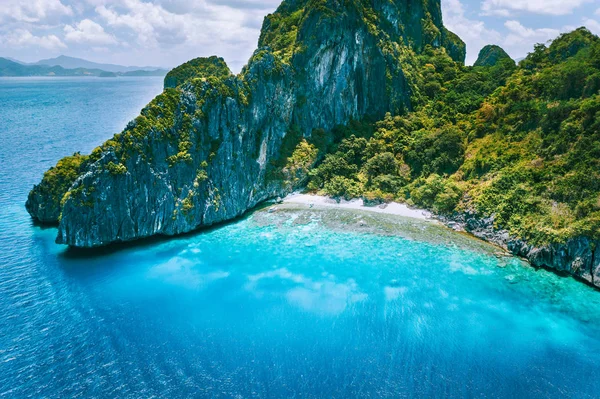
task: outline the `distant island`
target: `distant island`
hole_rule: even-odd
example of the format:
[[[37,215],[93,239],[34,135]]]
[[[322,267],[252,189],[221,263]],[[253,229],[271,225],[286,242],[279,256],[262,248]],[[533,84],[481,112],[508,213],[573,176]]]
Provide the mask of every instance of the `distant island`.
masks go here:
[[[61,55],[54,58],[41,60],[32,64],[29,64],[12,59],[14,61],[26,65],[37,65],[60,66],[66,69],[76,69],[80,68],[89,69],[99,69],[108,72],[120,73],[144,71],[155,71],[165,69],[154,66],[127,66],[92,62],[84,59]]]
[[[61,77],[79,76],[104,77],[133,76],[165,76],[168,71],[157,67],[131,67],[108,64],[100,64],[85,60],[66,56],[60,56],[56,58],[39,61],[35,63],[26,63],[16,60],[0,57],[0,77],[29,77],[38,76]]]

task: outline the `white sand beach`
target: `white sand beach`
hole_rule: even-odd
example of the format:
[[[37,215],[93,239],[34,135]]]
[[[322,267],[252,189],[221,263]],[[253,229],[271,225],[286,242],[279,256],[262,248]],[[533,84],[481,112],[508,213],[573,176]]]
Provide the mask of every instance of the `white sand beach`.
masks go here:
[[[425,220],[436,221],[432,217],[431,213],[425,210],[411,208],[406,205],[395,202],[378,206],[365,206],[362,199],[357,199],[349,201],[342,200],[338,202],[334,199],[324,196],[305,194],[292,194],[283,199],[284,203],[301,204],[312,206],[340,208],[341,209],[353,209],[366,211],[400,216],[410,218]]]

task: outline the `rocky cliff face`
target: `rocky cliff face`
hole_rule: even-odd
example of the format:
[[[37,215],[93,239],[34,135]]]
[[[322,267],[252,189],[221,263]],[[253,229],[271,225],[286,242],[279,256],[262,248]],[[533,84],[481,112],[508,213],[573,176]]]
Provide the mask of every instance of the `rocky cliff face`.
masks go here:
[[[71,167],[58,185],[46,179],[31,192],[27,208],[33,217],[46,223],[60,219],[57,242],[77,247],[94,247],[157,235],[174,235],[235,218],[264,200],[287,193],[302,182],[308,168],[315,162],[318,151],[311,139],[313,130],[328,131],[337,125],[369,116],[382,117],[386,111],[399,112],[410,109],[418,93],[412,57],[427,46],[444,47],[455,60],[464,61],[464,43],[443,27],[439,1],[385,0],[286,0],[277,11],[265,19],[258,49],[240,75],[232,76],[224,61],[215,57],[194,60],[172,71],[165,80],[165,91],[150,103],[126,129],[97,149],[76,168]],[[63,172],[58,164],[54,173]]]

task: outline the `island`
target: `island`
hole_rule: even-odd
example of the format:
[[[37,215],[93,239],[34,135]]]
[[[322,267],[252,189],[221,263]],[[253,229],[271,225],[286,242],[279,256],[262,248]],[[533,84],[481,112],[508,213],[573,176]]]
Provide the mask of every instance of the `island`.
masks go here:
[[[159,68],[150,70],[107,70],[100,69],[104,64],[95,64],[84,60],[72,59],[80,61],[79,65],[90,65],[93,67],[87,67],[79,66],[72,68],[66,68],[58,64],[60,57],[54,60],[43,60],[34,64],[26,64],[0,57],[0,77],[34,77],[38,76],[57,77],[106,77],[129,76],[165,76],[167,71]],[[115,66],[105,65],[110,69],[114,69]],[[52,64],[42,64],[42,62],[47,62]]]
[[[485,47],[474,67],[465,66],[465,46],[461,39],[444,27],[439,0],[422,1],[394,0],[385,2],[285,0],[275,12],[264,19],[258,48],[240,74],[234,75],[219,57],[195,59],[174,69],[165,77],[165,89],[124,130],[87,155],[75,154],[58,162],[31,191],[25,207],[38,222],[58,224],[57,242],[74,247],[91,248],[159,235],[173,236],[234,219],[263,202],[302,189],[336,198],[360,198],[372,204],[396,201],[430,210],[454,229],[463,229],[530,260],[531,264],[571,275],[600,288],[600,39],[584,28],[562,35],[549,45],[539,44],[518,65],[498,46]]]

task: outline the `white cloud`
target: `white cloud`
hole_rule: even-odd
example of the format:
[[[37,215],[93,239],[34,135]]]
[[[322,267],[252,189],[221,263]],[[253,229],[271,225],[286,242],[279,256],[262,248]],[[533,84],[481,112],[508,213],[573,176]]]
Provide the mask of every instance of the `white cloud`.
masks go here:
[[[9,21],[17,21],[21,22],[34,23],[42,21],[48,22],[50,19],[73,15],[72,7],[64,5],[60,0],[2,0],[0,7],[0,22]]]
[[[565,31],[569,28],[561,30],[548,28],[534,29],[523,26],[520,22],[513,20],[505,21],[505,26],[509,32],[504,41],[507,46],[530,45],[537,43],[544,43],[557,37],[562,31]]]
[[[8,34],[0,37],[0,43],[4,46],[15,48],[22,48],[33,47],[42,48],[48,50],[55,50],[67,47],[56,35],[36,36],[29,31],[24,29],[18,29]]]
[[[482,11],[484,15],[495,15],[507,17],[512,15],[516,12],[525,12],[550,15],[564,15],[572,13],[575,9],[594,0],[484,0],[481,7]]]
[[[526,56],[533,48],[536,43],[544,43],[555,38],[562,33],[574,30],[575,26],[564,26],[559,29],[546,28],[532,29],[515,20],[509,20],[504,23],[505,30],[501,32],[487,27],[483,21],[469,18],[463,5],[460,0],[445,0],[443,4],[444,22],[449,29],[459,35],[467,43],[467,64],[471,64],[476,60],[479,50],[488,44],[495,44],[500,46],[515,59]],[[600,27],[597,21],[588,18],[584,20],[585,25],[596,34],[600,31]],[[493,0],[501,4],[505,0]],[[516,0],[516,5],[521,0]]]
[[[157,0],[153,3],[136,0],[119,0],[118,4],[113,0],[87,0],[96,3],[95,11],[105,23],[116,31],[120,31],[120,40],[138,48],[159,50],[164,58],[176,53],[177,62],[184,62],[191,58],[216,54],[224,57],[230,62],[232,70],[238,70],[248,60],[256,46],[262,19],[268,12],[272,12],[279,0],[258,1],[232,0],[217,1],[211,0],[192,2],[185,0]]]
[[[466,17],[464,6],[459,0],[448,0],[444,2],[443,12],[444,22],[445,26],[460,37],[467,44],[467,64],[473,64],[477,58],[479,50],[488,44],[499,44],[502,38],[499,32],[492,29],[488,29],[485,25],[483,21],[470,19]]]
[[[593,33],[597,35],[600,35],[600,23],[596,20],[588,18],[584,18],[583,20],[584,26],[585,26]]]
[[[506,50],[515,57],[521,57],[532,51],[535,43],[545,43],[556,38],[562,33],[573,31],[577,27],[571,26],[564,26],[559,29],[552,29],[548,28],[534,29],[526,27],[518,21],[510,20],[504,24],[508,31],[508,34],[503,41]]]
[[[64,26],[65,38],[66,41],[77,43],[85,43],[103,45],[116,44],[117,42],[114,36],[107,33],[102,26],[93,21],[88,19],[84,19],[74,26],[68,25]]]
[[[546,28],[538,29],[534,29],[528,28],[524,26],[519,22],[514,20],[510,20],[505,22],[505,26],[509,32],[509,36],[504,40],[508,43],[514,41],[534,39],[546,41],[551,39],[557,36],[560,32],[559,30]]]
[[[105,20],[108,25],[120,28],[126,28],[135,33],[137,42],[142,45],[156,47],[161,41],[170,41],[171,37],[179,38],[180,43],[186,39],[181,33],[186,29],[185,23],[187,19],[185,15],[179,15],[168,12],[159,5],[133,0],[126,0],[124,4],[128,10],[124,13],[119,13],[115,9],[109,8],[103,5],[96,8],[96,12]]]

